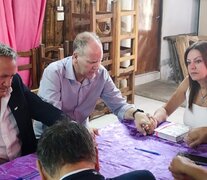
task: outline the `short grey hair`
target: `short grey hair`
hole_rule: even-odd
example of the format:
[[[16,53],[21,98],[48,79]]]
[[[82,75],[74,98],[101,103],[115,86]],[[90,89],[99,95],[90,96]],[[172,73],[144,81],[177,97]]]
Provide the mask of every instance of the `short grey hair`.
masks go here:
[[[75,51],[81,54],[82,55],[84,55],[85,52],[84,51],[86,48],[88,44],[91,40],[97,41],[100,45],[102,48],[102,44],[99,38],[96,34],[97,33],[92,32],[88,32],[84,31],[86,32],[79,33],[76,37],[73,43],[73,52],[75,52]]]
[[[9,57],[13,59],[14,60],[16,60],[17,54],[13,49],[6,45],[2,43],[0,43],[0,58],[1,56],[8,57]]]
[[[80,124],[75,122],[63,117],[62,119],[52,126],[48,127],[43,133],[41,137],[38,142],[37,149],[37,156],[42,165],[45,170],[51,177],[55,177],[55,175],[59,173],[60,169],[65,165],[75,164],[83,161],[90,162],[95,164],[96,160],[96,156],[95,145],[92,137],[90,133],[87,128]]]

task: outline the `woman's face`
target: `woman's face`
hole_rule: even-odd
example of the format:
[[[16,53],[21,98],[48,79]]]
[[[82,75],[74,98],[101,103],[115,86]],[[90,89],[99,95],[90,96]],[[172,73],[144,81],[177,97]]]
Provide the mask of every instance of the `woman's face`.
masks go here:
[[[207,68],[204,61],[201,53],[199,53],[201,52],[195,49],[191,49],[193,50],[190,50],[187,56],[187,66],[190,77],[191,75],[192,80],[198,81],[203,80],[207,78]]]

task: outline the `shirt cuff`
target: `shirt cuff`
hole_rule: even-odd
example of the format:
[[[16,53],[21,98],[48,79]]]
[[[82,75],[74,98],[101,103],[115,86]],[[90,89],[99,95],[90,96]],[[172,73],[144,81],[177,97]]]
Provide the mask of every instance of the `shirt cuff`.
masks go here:
[[[123,120],[124,119],[125,113],[128,109],[132,108],[136,108],[135,105],[132,104],[128,104],[126,105],[120,109],[117,115],[120,120]]]

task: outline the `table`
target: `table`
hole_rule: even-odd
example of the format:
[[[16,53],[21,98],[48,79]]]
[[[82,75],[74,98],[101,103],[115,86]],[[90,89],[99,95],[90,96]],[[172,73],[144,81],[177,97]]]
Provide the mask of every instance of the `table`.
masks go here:
[[[168,167],[173,157],[179,152],[188,152],[194,154],[201,155],[207,157],[207,145],[201,145],[195,149],[190,149],[184,142],[180,143],[175,143],[159,138],[155,136],[142,136],[136,129],[133,121],[125,121],[122,123],[116,123],[109,126],[105,128],[100,130],[100,135],[97,139],[99,152],[100,166],[100,172],[107,177],[111,177],[125,173],[134,170],[146,169],[151,171],[155,175],[156,179],[163,180],[169,180],[174,179],[168,169]],[[136,148],[140,148],[144,150],[148,150],[159,153],[160,155],[153,154],[145,152],[135,149]]]
[[[99,150],[100,172],[106,177],[113,177],[133,170],[148,169],[155,175],[156,179],[163,180],[169,180],[173,179],[170,172],[168,171],[168,167],[171,160],[178,152],[183,151],[198,155],[207,156],[207,145],[201,145],[195,149],[191,149],[186,146],[185,143],[175,143],[164,140],[154,136],[143,136],[137,132],[135,127],[133,121],[123,121],[123,123],[118,122],[110,125],[104,128],[99,130],[100,136],[97,137],[98,148]],[[39,174],[37,173],[36,160],[36,154],[31,154],[26,156],[18,158],[10,162],[4,164],[0,166],[0,180],[25,179],[40,180]],[[141,151],[134,148],[140,148],[145,150],[149,150],[156,153],[154,154],[146,152]]]
[[[36,165],[36,156],[35,154],[31,154],[26,156],[20,157],[14,160],[9,162],[2,165],[0,165],[0,180],[17,180],[17,179],[21,180],[25,179],[29,180],[31,179],[36,180],[40,180],[39,174]]]

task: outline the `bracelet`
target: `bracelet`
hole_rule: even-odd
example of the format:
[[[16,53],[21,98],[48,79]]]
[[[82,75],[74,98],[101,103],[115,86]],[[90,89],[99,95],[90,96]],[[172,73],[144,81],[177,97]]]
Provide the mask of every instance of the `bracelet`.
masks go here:
[[[136,109],[133,113],[132,115],[135,119],[135,115],[137,112],[141,112],[144,113],[144,111],[140,109]]]

